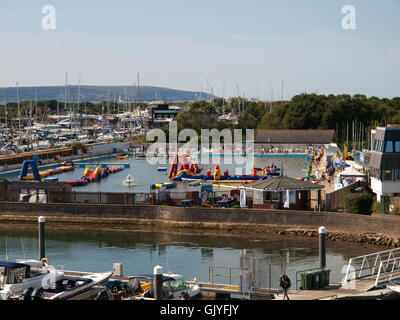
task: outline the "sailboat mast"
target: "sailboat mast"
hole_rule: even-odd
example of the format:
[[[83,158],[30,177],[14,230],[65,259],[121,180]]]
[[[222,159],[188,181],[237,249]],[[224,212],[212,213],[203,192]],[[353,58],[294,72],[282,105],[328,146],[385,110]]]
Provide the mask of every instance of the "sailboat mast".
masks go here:
[[[32,97],[30,98],[29,107],[29,139],[29,143],[28,147],[31,151],[33,149],[32,136],[32,116],[33,108]]]
[[[139,110],[140,118],[141,125],[143,125],[142,117],[141,108],[140,92],[140,88],[139,73],[137,74],[138,86],[138,106]]]
[[[124,107],[126,113],[127,111],[127,103],[126,105],[127,98],[126,87],[124,87],[124,94],[125,92],[124,101]]]
[[[225,84],[223,84],[223,101],[222,112],[224,115],[225,101]]]
[[[66,113],[67,109],[67,74],[66,72],[65,85],[65,93],[64,98],[65,106],[64,104],[65,111]]]
[[[35,122],[37,123],[38,107],[38,93],[36,89],[35,100]]]
[[[7,118],[8,116],[7,111],[7,107],[6,92],[6,88],[4,88],[4,100],[5,114],[5,118],[6,134],[7,132]]]
[[[81,75],[79,75],[78,86],[78,100],[77,111],[80,112],[80,89]],[[81,121],[81,127],[82,125],[82,118],[80,119]]]
[[[20,139],[18,140],[21,140],[21,136],[20,138],[21,133],[21,129],[20,108],[19,93],[18,86],[18,82],[16,83],[17,97],[17,102],[18,112],[18,116],[19,132],[19,137]]]

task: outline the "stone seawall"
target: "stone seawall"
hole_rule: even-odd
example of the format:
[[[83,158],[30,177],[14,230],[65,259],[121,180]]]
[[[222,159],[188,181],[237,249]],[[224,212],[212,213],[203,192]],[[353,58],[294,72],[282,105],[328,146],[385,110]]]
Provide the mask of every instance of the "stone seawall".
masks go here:
[[[370,243],[396,246],[400,246],[400,217],[395,216],[381,215],[368,216],[330,212],[320,212],[285,210],[229,209],[187,208],[167,206],[76,204],[37,204],[1,202],[0,207],[0,223],[3,228],[12,225],[33,225],[37,223],[37,217],[41,215],[46,217],[47,225],[51,228],[106,229],[113,229],[130,230],[142,227],[148,227],[160,229],[169,228],[189,229],[194,232],[209,230],[247,235],[261,234],[267,232],[275,232],[281,234],[303,235],[313,237],[317,236],[317,231],[320,226],[325,226],[328,231],[328,238],[334,240],[355,241],[363,243]]]

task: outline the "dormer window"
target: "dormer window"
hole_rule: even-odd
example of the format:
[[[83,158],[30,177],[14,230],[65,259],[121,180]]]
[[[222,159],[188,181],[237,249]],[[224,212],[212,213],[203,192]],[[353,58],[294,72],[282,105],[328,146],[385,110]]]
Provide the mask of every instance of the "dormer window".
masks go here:
[[[395,141],[395,152],[400,152],[400,141]]]
[[[387,141],[386,144],[386,148],[385,152],[387,152],[392,153],[393,151],[393,142],[391,141]]]

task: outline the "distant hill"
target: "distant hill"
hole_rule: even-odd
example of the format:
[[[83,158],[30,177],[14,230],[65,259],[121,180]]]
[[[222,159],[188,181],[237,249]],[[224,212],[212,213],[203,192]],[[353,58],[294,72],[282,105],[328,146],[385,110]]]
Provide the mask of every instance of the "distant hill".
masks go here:
[[[80,85],[80,91],[81,101],[99,102],[106,100],[114,101],[114,97],[118,103],[118,99],[124,100],[125,96],[125,87],[127,100],[138,99],[137,87],[129,86],[100,86]],[[200,98],[200,92],[188,91],[159,87],[148,86],[140,86],[140,101],[166,100],[173,101],[194,101],[200,99],[207,99],[208,95],[203,92]],[[25,101],[36,98],[36,91],[38,100],[57,100],[64,101],[65,93],[65,86],[39,86],[35,87],[19,87],[18,90],[20,101]],[[16,87],[8,87],[6,88],[0,88],[0,104],[3,104],[4,98],[4,89],[6,89],[6,98],[7,102],[17,102],[17,92]],[[78,102],[78,85],[68,86],[69,101]],[[211,98],[216,97],[211,95]]]

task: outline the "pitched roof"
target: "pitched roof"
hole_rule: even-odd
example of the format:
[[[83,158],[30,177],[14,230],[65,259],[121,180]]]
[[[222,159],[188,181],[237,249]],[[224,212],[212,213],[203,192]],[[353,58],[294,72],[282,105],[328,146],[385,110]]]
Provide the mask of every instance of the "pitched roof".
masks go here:
[[[334,130],[257,130],[256,142],[260,143],[264,143],[297,144],[328,144],[332,142],[334,134]]]
[[[320,190],[324,188],[324,185],[316,184],[309,182],[302,181],[297,179],[285,176],[277,176],[279,177],[274,177],[258,181],[244,186],[245,189],[254,189],[268,191],[275,191],[296,190]]]

